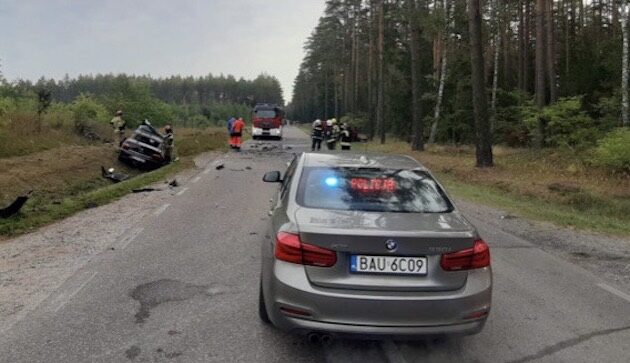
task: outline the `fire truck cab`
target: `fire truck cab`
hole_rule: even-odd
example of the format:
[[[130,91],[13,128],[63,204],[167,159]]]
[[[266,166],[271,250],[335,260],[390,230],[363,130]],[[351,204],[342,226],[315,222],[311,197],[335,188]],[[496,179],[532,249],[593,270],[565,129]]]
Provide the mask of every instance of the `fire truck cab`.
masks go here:
[[[254,107],[252,118],[252,135],[253,139],[266,138],[275,138],[282,139],[282,130],[284,119],[284,112],[281,108],[274,104],[260,103]]]

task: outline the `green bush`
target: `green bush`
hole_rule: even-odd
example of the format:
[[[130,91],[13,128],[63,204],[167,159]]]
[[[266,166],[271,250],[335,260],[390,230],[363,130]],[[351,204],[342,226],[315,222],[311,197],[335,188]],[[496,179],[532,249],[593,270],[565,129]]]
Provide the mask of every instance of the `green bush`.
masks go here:
[[[600,134],[593,119],[582,109],[582,102],[581,97],[562,98],[555,103],[539,111],[531,104],[527,104],[523,106],[523,110],[524,120],[532,139],[535,139],[538,132],[538,126],[539,118],[542,118],[544,125],[544,137],[545,145],[555,147],[561,146],[576,147],[585,147],[594,145]]]
[[[599,141],[592,160],[594,165],[604,167],[615,171],[630,172],[630,128],[620,128],[611,132],[605,137]]]
[[[82,135],[92,132],[96,124],[107,124],[109,113],[105,107],[90,96],[82,94],[78,97],[75,100],[72,104],[72,116],[75,130]]]

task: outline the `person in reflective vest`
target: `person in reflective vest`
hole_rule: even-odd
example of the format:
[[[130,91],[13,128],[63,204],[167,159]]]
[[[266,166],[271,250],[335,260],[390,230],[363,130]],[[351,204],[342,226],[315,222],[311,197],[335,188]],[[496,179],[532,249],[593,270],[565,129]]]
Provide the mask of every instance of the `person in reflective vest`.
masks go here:
[[[233,147],[236,151],[240,151],[242,143],[242,134],[245,129],[246,125],[243,119],[239,117],[234,123],[232,127],[231,137],[230,142]]]
[[[340,130],[334,119],[332,119],[327,121],[327,126],[325,132],[325,137],[326,143],[328,150],[336,150],[336,145],[340,135]]]
[[[235,146],[232,142],[232,132],[233,126],[236,120],[234,117],[230,117],[227,122],[227,130],[229,137],[230,135],[229,142],[230,148],[234,148]]]
[[[117,150],[121,145],[125,138],[126,121],[122,118],[123,114],[122,110],[118,110],[115,115],[110,122],[113,128],[114,141],[114,146]]]
[[[312,151],[319,150],[321,149],[321,145],[324,135],[324,129],[321,120],[317,119],[313,124],[312,133],[311,131],[312,145]]]
[[[164,137],[165,153],[165,157],[164,157],[167,162],[171,162],[173,159],[174,139],[174,135],[172,126],[170,124],[166,124],[164,128]]]
[[[341,150],[351,150],[351,146],[352,136],[350,129],[348,125],[344,123],[341,128],[340,142]]]

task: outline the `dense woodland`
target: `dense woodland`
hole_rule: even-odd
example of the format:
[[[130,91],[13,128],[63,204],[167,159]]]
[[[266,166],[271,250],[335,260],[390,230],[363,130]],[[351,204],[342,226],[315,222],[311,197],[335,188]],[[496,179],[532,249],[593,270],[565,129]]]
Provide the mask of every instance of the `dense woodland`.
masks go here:
[[[59,81],[43,78],[34,83],[27,80],[6,81],[0,74],[0,121],[9,122],[11,118],[30,112],[42,114],[67,111],[72,113],[76,108],[91,109],[92,118],[108,121],[116,110],[122,109],[130,125],[134,125],[146,118],[160,124],[167,122],[189,126],[207,126],[223,121],[230,116],[242,116],[248,119],[252,105],[258,102],[284,103],[280,83],[275,77],[263,74],[253,80],[237,79],[232,76],[222,76],[189,77],[173,76],[166,78],[153,78],[149,76],[117,75],[83,75],[76,78],[66,77]]]
[[[475,143],[485,157],[478,158],[478,166],[492,166],[490,143],[522,147],[562,147],[574,150],[584,150],[613,141],[617,146],[614,152],[626,152],[625,168],[630,168],[630,133],[628,127],[628,67],[627,0],[328,0],[325,12],[305,46],[306,54],[295,82],[295,90],[289,109],[291,118],[307,121],[319,118],[341,118],[383,142],[390,135],[410,141],[413,149],[422,150],[425,143]]]

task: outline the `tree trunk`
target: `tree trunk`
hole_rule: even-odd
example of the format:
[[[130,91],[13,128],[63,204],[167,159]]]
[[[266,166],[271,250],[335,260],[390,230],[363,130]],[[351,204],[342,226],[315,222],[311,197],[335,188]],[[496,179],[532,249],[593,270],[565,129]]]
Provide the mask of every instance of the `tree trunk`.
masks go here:
[[[554,103],[557,99],[557,90],[556,62],[554,26],[553,10],[553,0],[547,0],[545,5],[546,43],[547,79],[549,83],[549,102]]]
[[[377,115],[376,122],[381,144],[385,144],[386,132],[384,122],[384,0],[377,0],[378,8],[378,42],[377,46],[378,52],[378,62],[377,69],[378,67],[377,84]]]
[[[482,20],[480,0],[469,0],[469,29],[470,37],[472,96],[475,122],[476,144],[476,165],[479,167],[491,167],[493,163],[491,132],[488,118],[486,94],[485,89],[484,62],[482,44]]]
[[[443,0],[444,12],[444,26],[442,42],[443,46],[442,49],[441,68],[439,74],[439,82],[434,113],[433,121],[430,132],[428,143],[431,144],[435,143],[438,125],[440,117],[444,91],[447,74],[447,65],[448,61],[447,54],[447,46],[446,46],[449,30],[450,8],[448,0]]]
[[[625,127],[630,126],[629,117],[629,107],[630,109],[629,100],[628,88],[629,74],[629,67],[628,63],[629,59],[629,18],[630,16],[627,2],[624,1],[622,13],[623,56],[622,57],[622,83],[621,87],[622,93],[622,125]]]
[[[523,0],[518,0],[518,19],[519,23],[518,30],[518,89],[522,91],[524,90],[524,61],[523,57],[524,53],[524,19]]]
[[[422,93],[421,82],[422,77],[421,72],[419,48],[419,44],[421,36],[421,31],[417,17],[418,17],[416,0],[407,0],[409,22],[410,34],[409,40],[410,44],[411,68],[412,109],[412,131],[413,133],[411,146],[412,150],[424,150],[424,127],[422,111],[422,102],[421,97]]]
[[[546,98],[545,75],[546,71],[545,62],[545,44],[544,40],[545,36],[544,27],[544,11],[547,0],[536,0],[536,12],[535,16],[536,20],[536,47],[535,51],[536,75],[536,104],[540,111],[546,104]],[[538,130],[535,141],[536,147],[541,148],[544,142],[544,120],[539,116],[538,125]]]
[[[491,107],[491,129],[494,130],[496,114],[496,106],[498,85],[499,63],[499,58],[501,46],[500,25],[501,22],[499,16],[498,10],[499,4],[499,0],[495,0],[493,6],[493,11],[495,19],[496,32],[495,37],[495,42],[493,72],[492,88]],[[507,54],[504,54],[504,57],[507,57]]]
[[[528,94],[531,90],[530,72],[531,66],[530,52],[531,30],[531,4],[530,0],[526,0],[525,7],[525,22],[524,45],[524,52],[523,56],[524,66],[523,64],[524,72],[523,77],[524,87],[524,91]]]
[[[375,42],[374,29],[375,17],[374,15],[376,8],[374,4],[374,0],[370,0],[370,12],[368,50],[368,64],[367,71],[368,93],[369,121],[369,139],[373,140],[376,128],[375,107],[375,91],[374,87],[375,61]]]

